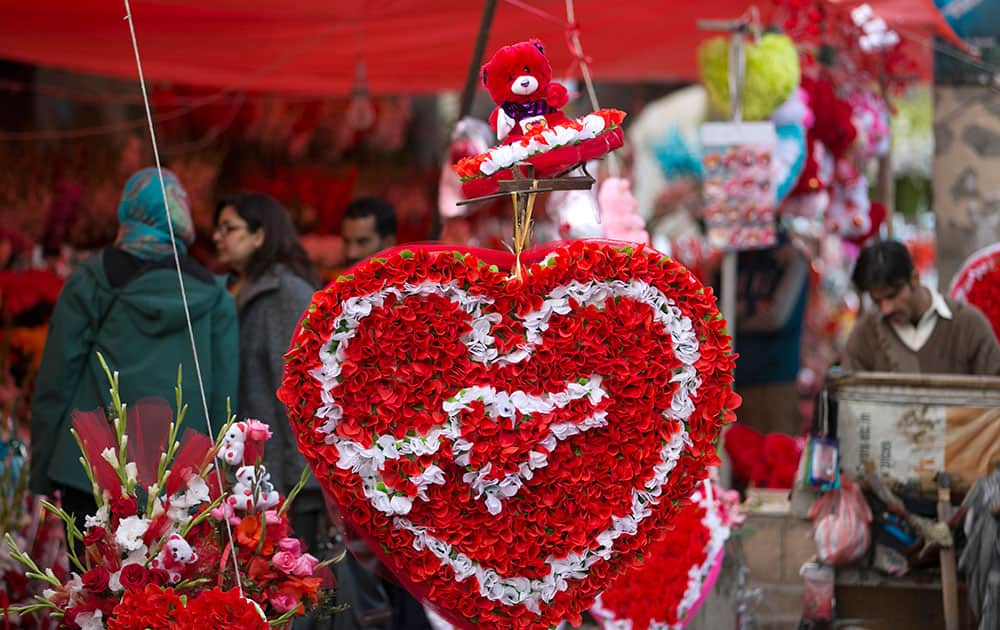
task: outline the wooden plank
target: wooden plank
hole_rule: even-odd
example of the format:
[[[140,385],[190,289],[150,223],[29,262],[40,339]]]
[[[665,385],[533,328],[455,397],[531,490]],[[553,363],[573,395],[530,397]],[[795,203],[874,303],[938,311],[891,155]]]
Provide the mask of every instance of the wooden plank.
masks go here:
[[[937,389],[953,389],[957,388],[983,390],[994,390],[1000,393],[1000,377],[965,375],[909,374],[880,372],[868,372],[864,373],[845,373],[841,375],[831,374],[827,380],[828,387],[833,390],[840,389],[851,386],[904,386]]]

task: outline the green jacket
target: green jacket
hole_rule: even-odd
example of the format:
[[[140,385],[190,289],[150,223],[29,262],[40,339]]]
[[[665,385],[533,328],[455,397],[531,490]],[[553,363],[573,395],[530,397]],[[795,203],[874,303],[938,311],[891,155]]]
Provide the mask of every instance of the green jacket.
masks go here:
[[[206,425],[174,260],[146,263],[117,249],[108,249],[87,260],[69,277],[55,307],[34,394],[31,423],[31,490],[46,495],[60,484],[88,492],[91,486],[79,461],[80,451],[70,432],[73,410],[107,409],[110,403],[109,384],[96,356],[100,351],[113,371],[118,370],[122,401],[130,404],[144,397],[163,397],[173,405],[178,366],[183,366],[183,400],[190,406],[179,435],[188,427],[206,433]],[[222,283],[191,258],[183,257],[184,282],[212,426],[217,430],[225,422],[226,398],[230,397],[235,411],[239,363],[237,322],[234,302]]]

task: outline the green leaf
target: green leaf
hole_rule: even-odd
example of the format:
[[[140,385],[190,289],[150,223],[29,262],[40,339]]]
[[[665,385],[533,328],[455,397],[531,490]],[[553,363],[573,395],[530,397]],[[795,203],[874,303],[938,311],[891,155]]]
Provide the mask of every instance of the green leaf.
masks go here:
[[[579,447],[575,446],[574,448],[573,446],[573,451],[574,455],[578,457],[582,456],[582,449]]]
[[[453,255],[456,261],[463,262],[465,261],[465,254],[462,253],[458,251],[453,251]]]
[[[399,256],[403,259],[413,259],[415,255],[413,251],[409,250],[403,250],[399,252]]]
[[[497,265],[494,264],[489,266],[489,271],[495,273],[499,272],[499,269]]]
[[[387,259],[383,257],[378,257],[371,259],[374,261],[383,264],[387,262]]]

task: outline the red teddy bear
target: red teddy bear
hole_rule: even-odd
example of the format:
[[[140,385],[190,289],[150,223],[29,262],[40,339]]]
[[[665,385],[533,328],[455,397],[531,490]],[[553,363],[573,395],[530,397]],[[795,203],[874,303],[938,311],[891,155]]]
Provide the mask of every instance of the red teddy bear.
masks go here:
[[[560,110],[569,100],[567,89],[563,85],[551,81],[552,71],[539,40],[533,39],[500,48],[482,68],[482,79],[497,107],[490,116],[489,122],[503,144],[512,143],[536,126],[549,127],[569,120]]]

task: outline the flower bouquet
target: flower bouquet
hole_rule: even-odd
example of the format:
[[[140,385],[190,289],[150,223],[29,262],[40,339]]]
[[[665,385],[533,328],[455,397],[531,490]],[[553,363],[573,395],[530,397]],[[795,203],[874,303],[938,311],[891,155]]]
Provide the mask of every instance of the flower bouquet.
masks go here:
[[[39,500],[27,492],[27,477],[21,472],[27,469],[27,450],[23,442],[18,439],[13,422],[8,418],[6,427],[0,430],[0,535],[9,535],[21,549],[30,549],[32,555],[41,566],[51,568],[54,574],[64,579],[68,573],[65,558],[65,543],[60,520],[50,513],[43,511]],[[42,590],[40,586],[29,582],[6,546],[0,545],[0,614],[5,614],[6,627],[55,628],[55,621],[40,614],[22,615],[10,612],[12,608],[29,604]]]
[[[271,431],[257,419],[238,422],[231,415],[215,441],[190,428],[177,440],[187,408],[181,401],[180,372],[176,389],[177,417],[165,399],[147,398],[128,408],[120,399],[117,373],[113,374],[99,355],[111,385],[110,424],[102,410],[74,413],[72,431],[82,451],[81,461],[92,483],[97,512],[80,521],[52,503],[42,501],[45,508],[65,521],[70,571],[66,576],[40,567],[34,557],[24,552],[13,536],[6,535],[11,557],[26,567],[25,577],[45,583],[46,589],[29,604],[10,608],[20,615],[46,611],[70,628],[259,628],[285,624],[328,599],[320,572],[325,565],[307,552],[290,530],[286,509],[306,481],[306,472],[286,499],[274,490],[260,458]]]

